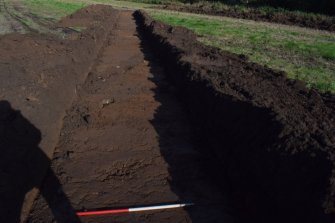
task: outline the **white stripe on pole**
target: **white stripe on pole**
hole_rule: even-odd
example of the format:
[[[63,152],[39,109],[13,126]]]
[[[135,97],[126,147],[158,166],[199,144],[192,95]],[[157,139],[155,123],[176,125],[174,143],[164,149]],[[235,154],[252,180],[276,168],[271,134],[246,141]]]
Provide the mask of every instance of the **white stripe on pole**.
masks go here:
[[[167,209],[178,208],[182,207],[189,206],[193,205],[193,203],[185,203],[183,204],[176,204],[160,205],[155,206],[141,207],[133,208],[129,208],[129,212],[136,212],[143,211],[154,210]]]

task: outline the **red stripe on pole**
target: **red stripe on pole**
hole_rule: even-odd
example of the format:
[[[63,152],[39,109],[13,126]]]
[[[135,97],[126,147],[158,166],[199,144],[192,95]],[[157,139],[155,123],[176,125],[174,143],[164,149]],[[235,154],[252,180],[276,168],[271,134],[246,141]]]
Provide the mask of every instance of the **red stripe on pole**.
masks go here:
[[[95,211],[77,212],[77,215],[80,216],[92,216],[96,215],[115,214],[124,213],[135,212],[146,211],[159,210],[176,208],[180,208],[194,205],[193,203],[183,203],[179,204],[168,204],[158,205],[146,206],[129,208],[117,209],[105,210]]]
[[[116,210],[111,210],[97,211],[93,211],[81,212],[77,212],[77,215],[80,216],[88,216],[99,215],[110,214],[127,213],[129,212],[129,209],[120,209]]]

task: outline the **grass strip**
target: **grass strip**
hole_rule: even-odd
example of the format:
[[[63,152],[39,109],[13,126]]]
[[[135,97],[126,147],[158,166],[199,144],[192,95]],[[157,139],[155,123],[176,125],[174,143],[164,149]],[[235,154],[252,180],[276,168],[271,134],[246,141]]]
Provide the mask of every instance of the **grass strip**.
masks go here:
[[[251,61],[287,72],[290,78],[299,79],[304,81],[308,87],[313,87],[323,91],[328,91],[335,92],[335,34],[327,32],[288,26],[228,18],[223,18],[182,13],[177,13],[157,11],[151,11],[150,13],[155,19],[174,26],[182,26],[190,29],[196,32],[199,36],[199,40],[207,45],[217,47],[230,52],[247,55]]]

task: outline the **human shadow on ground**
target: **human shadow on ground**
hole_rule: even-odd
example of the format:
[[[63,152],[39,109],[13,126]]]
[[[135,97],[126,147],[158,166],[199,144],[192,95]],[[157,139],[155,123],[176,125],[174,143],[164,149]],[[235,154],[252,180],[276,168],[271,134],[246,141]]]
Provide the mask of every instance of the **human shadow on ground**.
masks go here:
[[[24,117],[20,111],[13,109],[8,101],[4,100],[0,102],[0,185],[0,222],[13,223],[22,222],[21,213],[26,194],[34,188],[39,188],[41,194],[48,204],[53,213],[55,220],[60,223],[79,222],[78,218],[75,214],[75,212],[66,196],[63,192],[61,184],[50,168],[50,160],[43,151],[38,147],[41,140],[41,132],[31,123]],[[42,184],[42,180],[45,175],[45,171],[48,166],[48,180]]]

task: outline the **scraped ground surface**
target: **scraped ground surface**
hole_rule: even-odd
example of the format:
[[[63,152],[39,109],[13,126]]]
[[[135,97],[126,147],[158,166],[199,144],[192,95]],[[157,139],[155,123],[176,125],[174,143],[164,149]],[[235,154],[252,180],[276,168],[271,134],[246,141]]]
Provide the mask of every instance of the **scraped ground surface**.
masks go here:
[[[38,198],[31,213],[29,222],[65,222],[69,220],[80,221],[69,214],[74,209],[92,209],[106,207],[149,204],[183,200],[204,203],[218,203],[223,196],[217,188],[207,181],[201,166],[199,155],[194,149],[190,135],[190,127],[181,106],[174,96],[174,90],[165,80],[162,69],[155,62],[141,41],[137,32],[135,22],[130,11],[121,11],[114,22],[116,26],[109,36],[84,84],[78,86],[77,97],[67,112],[52,163],[52,169],[62,184],[62,188],[55,188],[53,176],[48,175],[41,190],[50,197],[48,205],[42,195]],[[81,218],[80,222],[229,222],[229,217],[222,203],[213,208],[197,207],[186,210],[181,209],[114,216],[92,217]]]
[[[53,25],[58,34],[16,33],[0,36],[0,222],[125,222],[233,222],[231,214],[236,222],[333,222],[333,216],[324,215],[325,210],[334,212],[334,96],[307,89],[302,82],[287,79],[285,74],[247,61],[244,56],[235,55],[202,45],[197,40],[196,34],[184,28],[174,28],[153,20],[143,12],[135,13],[136,23],[131,11],[120,11],[107,6],[95,5],[82,9]],[[196,202],[194,207],[162,211],[78,218],[74,211],[173,202]]]

